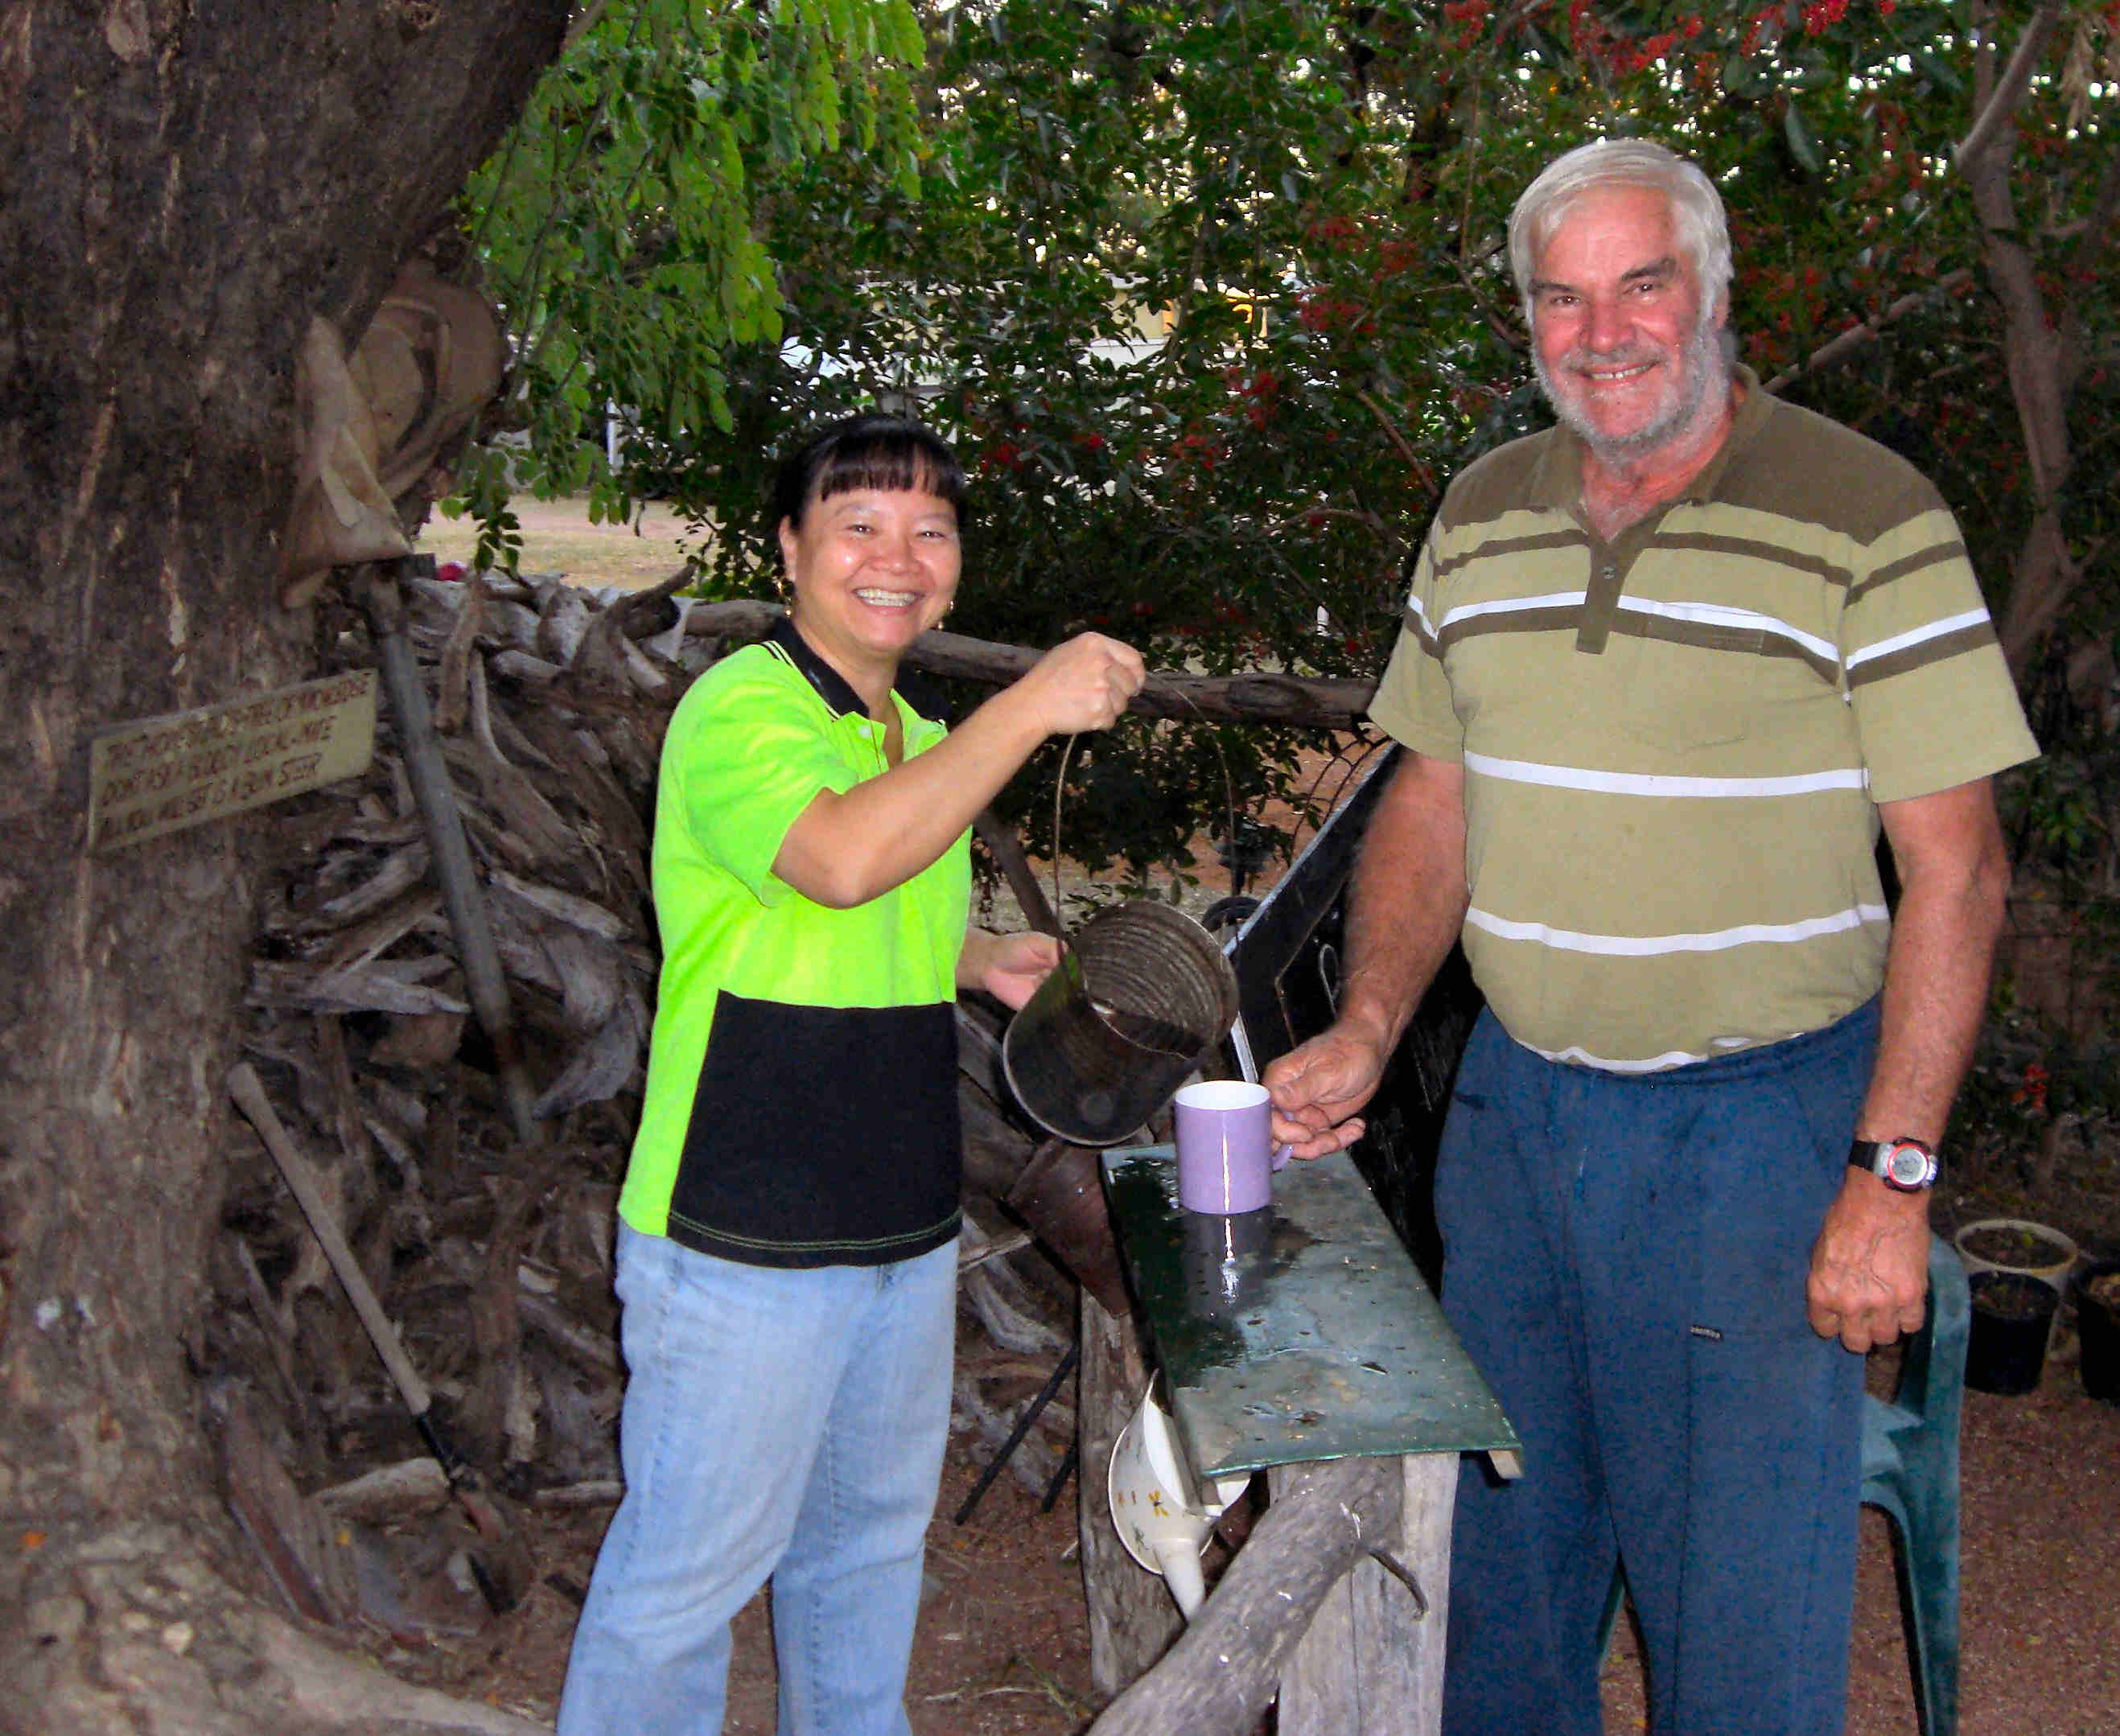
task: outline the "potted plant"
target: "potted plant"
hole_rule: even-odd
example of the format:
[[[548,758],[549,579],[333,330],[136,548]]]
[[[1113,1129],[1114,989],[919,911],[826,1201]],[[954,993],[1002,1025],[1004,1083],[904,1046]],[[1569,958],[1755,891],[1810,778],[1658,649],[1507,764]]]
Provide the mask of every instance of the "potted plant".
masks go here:
[[[2120,1257],[2094,1261],[2083,1274],[2076,1289],[2077,1323],[2081,1348],[2080,1373],[2085,1391],[2091,1398],[2120,1405]]]
[[[1965,1385],[1974,1390],[2005,1395],[2022,1395],[2038,1386],[2062,1292],[2055,1284],[2024,1272],[1992,1268],[1971,1274],[1969,1279],[1972,1311],[1964,1376]]]
[[[1992,1218],[1970,1222],[1956,1231],[1953,1242],[1970,1277],[1988,1270],[2015,1273],[2034,1278],[2060,1292],[2080,1256],[2076,1244],[2062,1232],[2032,1220],[2014,1218]]]

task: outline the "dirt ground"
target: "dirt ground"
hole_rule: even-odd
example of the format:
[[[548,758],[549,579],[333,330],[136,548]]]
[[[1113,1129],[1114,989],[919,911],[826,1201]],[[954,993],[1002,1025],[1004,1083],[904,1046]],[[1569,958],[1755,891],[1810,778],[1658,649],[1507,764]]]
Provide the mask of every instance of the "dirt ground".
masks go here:
[[[2066,1318],[2039,1391],[2019,1399],[1967,1392],[1963,1418],[1961,1724],[1964,1736],[2109,1736],[2120,1727],[2120,1411],[2083,1395]],[[918,1736],[1070,1736],[1092,1717],[1086,1618],[1075,1552],[1075,1483],[1049,1514],[1009,1475],[999,1478],[964,1527],[951,1520],[983,1463],[984,1450],[965,1437],[954,1439],[929,1543],[927,1587],[907,1700]],[[481,1637],[394,1655],[398,1673],[539,1719],[553,1714],[576,1607],[607,1511],[540,1516],[537,1536],[543,1579],[525,1605]],[[1917,1730],[1886,1520],[1865,1510],[1850,1683],[1848,1736],[1898,1736]],[[653,583],[674,570],[676,525],[650,519],[643,536],[588,526],[577,503],[522,504],[525,570],[566,570],[588,583]],[[2109,1153],[2033,1213],[1999,1175],[1938,1200],[1940,1226],[1990,1214],[2042,1215],[2089,1246],[2120,1252],[2120,1194]],[[728,1729],[737,1734],[770,1732],[774,1720],[769,1621],[762,1597],[739,1618]],[[1624,1622],[1603,1675],[1605,1729],[1615,1736],[1645,1728],[1641,1668]],[[468,552],[468,529],[438,523],[422,544],[445,559]],[[1873,1360],[1872,1386],[1888,1385],[1891,1365]]]
[[[925,1591],[905,1702],[916,1736],[1053,1736],[1082,1729],[1092,1714],[1083,1590],[1075,1558],[1076,1489],[1072,1480],[1051,1513],[1007,1474],[996,1480],[965,1526],[951,1522],[982,1469],[984,1456],[965,1437],[953,1440],[928,1545]],[[554,1717],[577,1607],[569,1591],[586,1585],[608,1511],[572,1515],[541,1525],[537,1544],[542,1580],[526,1603],[479,1642],[445,1641],[422,1655],[400,1655],[393,1667],[416,1679],[546,1722]],[[730,1736],[769,1736],[775,1727],[775,1688],[768,1601],[763,1593],[737,1618],[726,1729]]]
[[[1966,1394],[1962,1451],[1962,1731],[1968,1736],[2112,1736],[2120,1721],[2120,1411],[2082,1395],[2066,1334],[2038,1392],[2021,1399]],[[997,1479],[966,1525],[951,1520],[984,1461],[984,1450],[964,1436],[953,1440],[929,1543],[927,1586],[906,1703],[916,1736],[1073,1736],[1093,1715],[1082,1589],[1075,1557],[1075,1484],[1048,1513],[1009,1475]],[[551,1717],[576,1608],[569,1592],[585,1585],[607,1511],[545,1518],[537,1536],[542,1581],[525,1606],[478,1641],[451,1641],[394,1660],[401,1673],[537,1719]],[[1886,1521],[1876,1510],[1864,1510],[1848,1736],[1909,1736],[1917,1730]],[[735,1736],[765,1736],[774,1728],[769,1619],[763,1595],[739,1619],[727,1729]],[[1605,1730],[1615,1736],[1645,1729],[1641,1668],[1624,1622],[1603,1675]]]

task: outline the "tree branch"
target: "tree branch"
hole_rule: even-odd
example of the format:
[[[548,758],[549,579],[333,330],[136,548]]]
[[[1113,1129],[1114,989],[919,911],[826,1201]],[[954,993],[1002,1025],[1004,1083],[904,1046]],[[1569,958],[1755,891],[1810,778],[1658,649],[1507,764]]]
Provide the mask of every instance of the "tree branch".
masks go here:
[[[1354,396],[1370,411],[1425,488],[1432,491],[1434,487],[1433,472],[1430,466],[1418,456],[1380,403],[1366,389],[1356,388]]]
[[[1968,170],[2001,136],[2029,88],[2033,72],[2061,17],[2061,6],[2049,0],[2030,18],[1999,80],[1965,137],[1955,148],[1953,157],[1963,172]]]
[[[2120,215],[2120,145],[2116,145],[2108,160],[2079,236],[2076,268],[2086,276],[2094,268],[2112,234],[2116,216]]]
[[[1903,296],[1890,304],[1873,319],[1856,325],[1836,335],[1806,359],[1782,371],[1765,384],[1764,390],[1776,394],[1805,376],[1842,362],[1865,344],[1879,337],[1884,330],[1934,296],[1953,291],[1971,280],[1971,271],[1962,268],[1948,273],[1934,283]]]
[[[1188,722],[1222,722],[1277,724],[1336,730],[1352,729],[1365,719],[1376,684],[1372,681],[1261,671],[1231,676],[1203,676],[1157,672],[1127,708],[1132,714]],[[1040,651],[941,632],[922,634],[905,654],[904,664],[928,673],[1000,687],[1025,675],[1044,653]],[[687,634],[748,642],[764,637],[783,612],[778,606],[755,599],[695,606],[687,616]]]
[[[583,5],[570,22],[562,49],[562,55],[594,28],[607,8],[608,0],[589,0],[589,3]]]

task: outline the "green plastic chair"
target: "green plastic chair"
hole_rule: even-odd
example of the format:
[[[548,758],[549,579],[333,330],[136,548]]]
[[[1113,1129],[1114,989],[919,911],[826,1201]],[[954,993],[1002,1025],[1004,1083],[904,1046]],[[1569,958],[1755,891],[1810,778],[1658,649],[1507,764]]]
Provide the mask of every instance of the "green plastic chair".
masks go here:
[[[1889,1401],[1866,1393],[1863,1404],[1861,1502],[1883,1510],[1892,1521],[1903,1614],[1922,1736],[1957,1736],[1959,1686],[1960,1419],[1970,1309],[1967,1277],[1955,1251],[1940,1237],[1931,1237],[1928,1307],[1922,1328],[1906,1343],[1896,1392]],[[1622,1575],[1616,1571],[1601,1630],[1600,1655],[1608,1646],[1625,1597]]]
[[[1884,1511],[1893,1522],[1902,1604],[1923,1736],[1956,1736],[1960,1652],[1960,1420],[1970,1310],[1968,1281],[1958,1255],[1943,1238],[1932,1236],[1929,1259],[1930,1292],[1927,1321],[1904,1351],[1897,1391],[1890,1402],[1866,1395],[1862,1453],[1862,1501]]]

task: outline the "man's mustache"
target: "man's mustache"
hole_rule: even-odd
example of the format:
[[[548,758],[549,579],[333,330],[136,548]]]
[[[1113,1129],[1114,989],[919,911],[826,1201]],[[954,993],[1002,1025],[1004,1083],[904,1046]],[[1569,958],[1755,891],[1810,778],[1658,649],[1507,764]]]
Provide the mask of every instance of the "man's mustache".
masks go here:
[[[1578,347],[1564,354],[1557,365],[1563,370],[1578,371],[1593,368],[1623,368],[1665,359],[1671,351],[1631,344],[1611,351],[1601,351]]]

